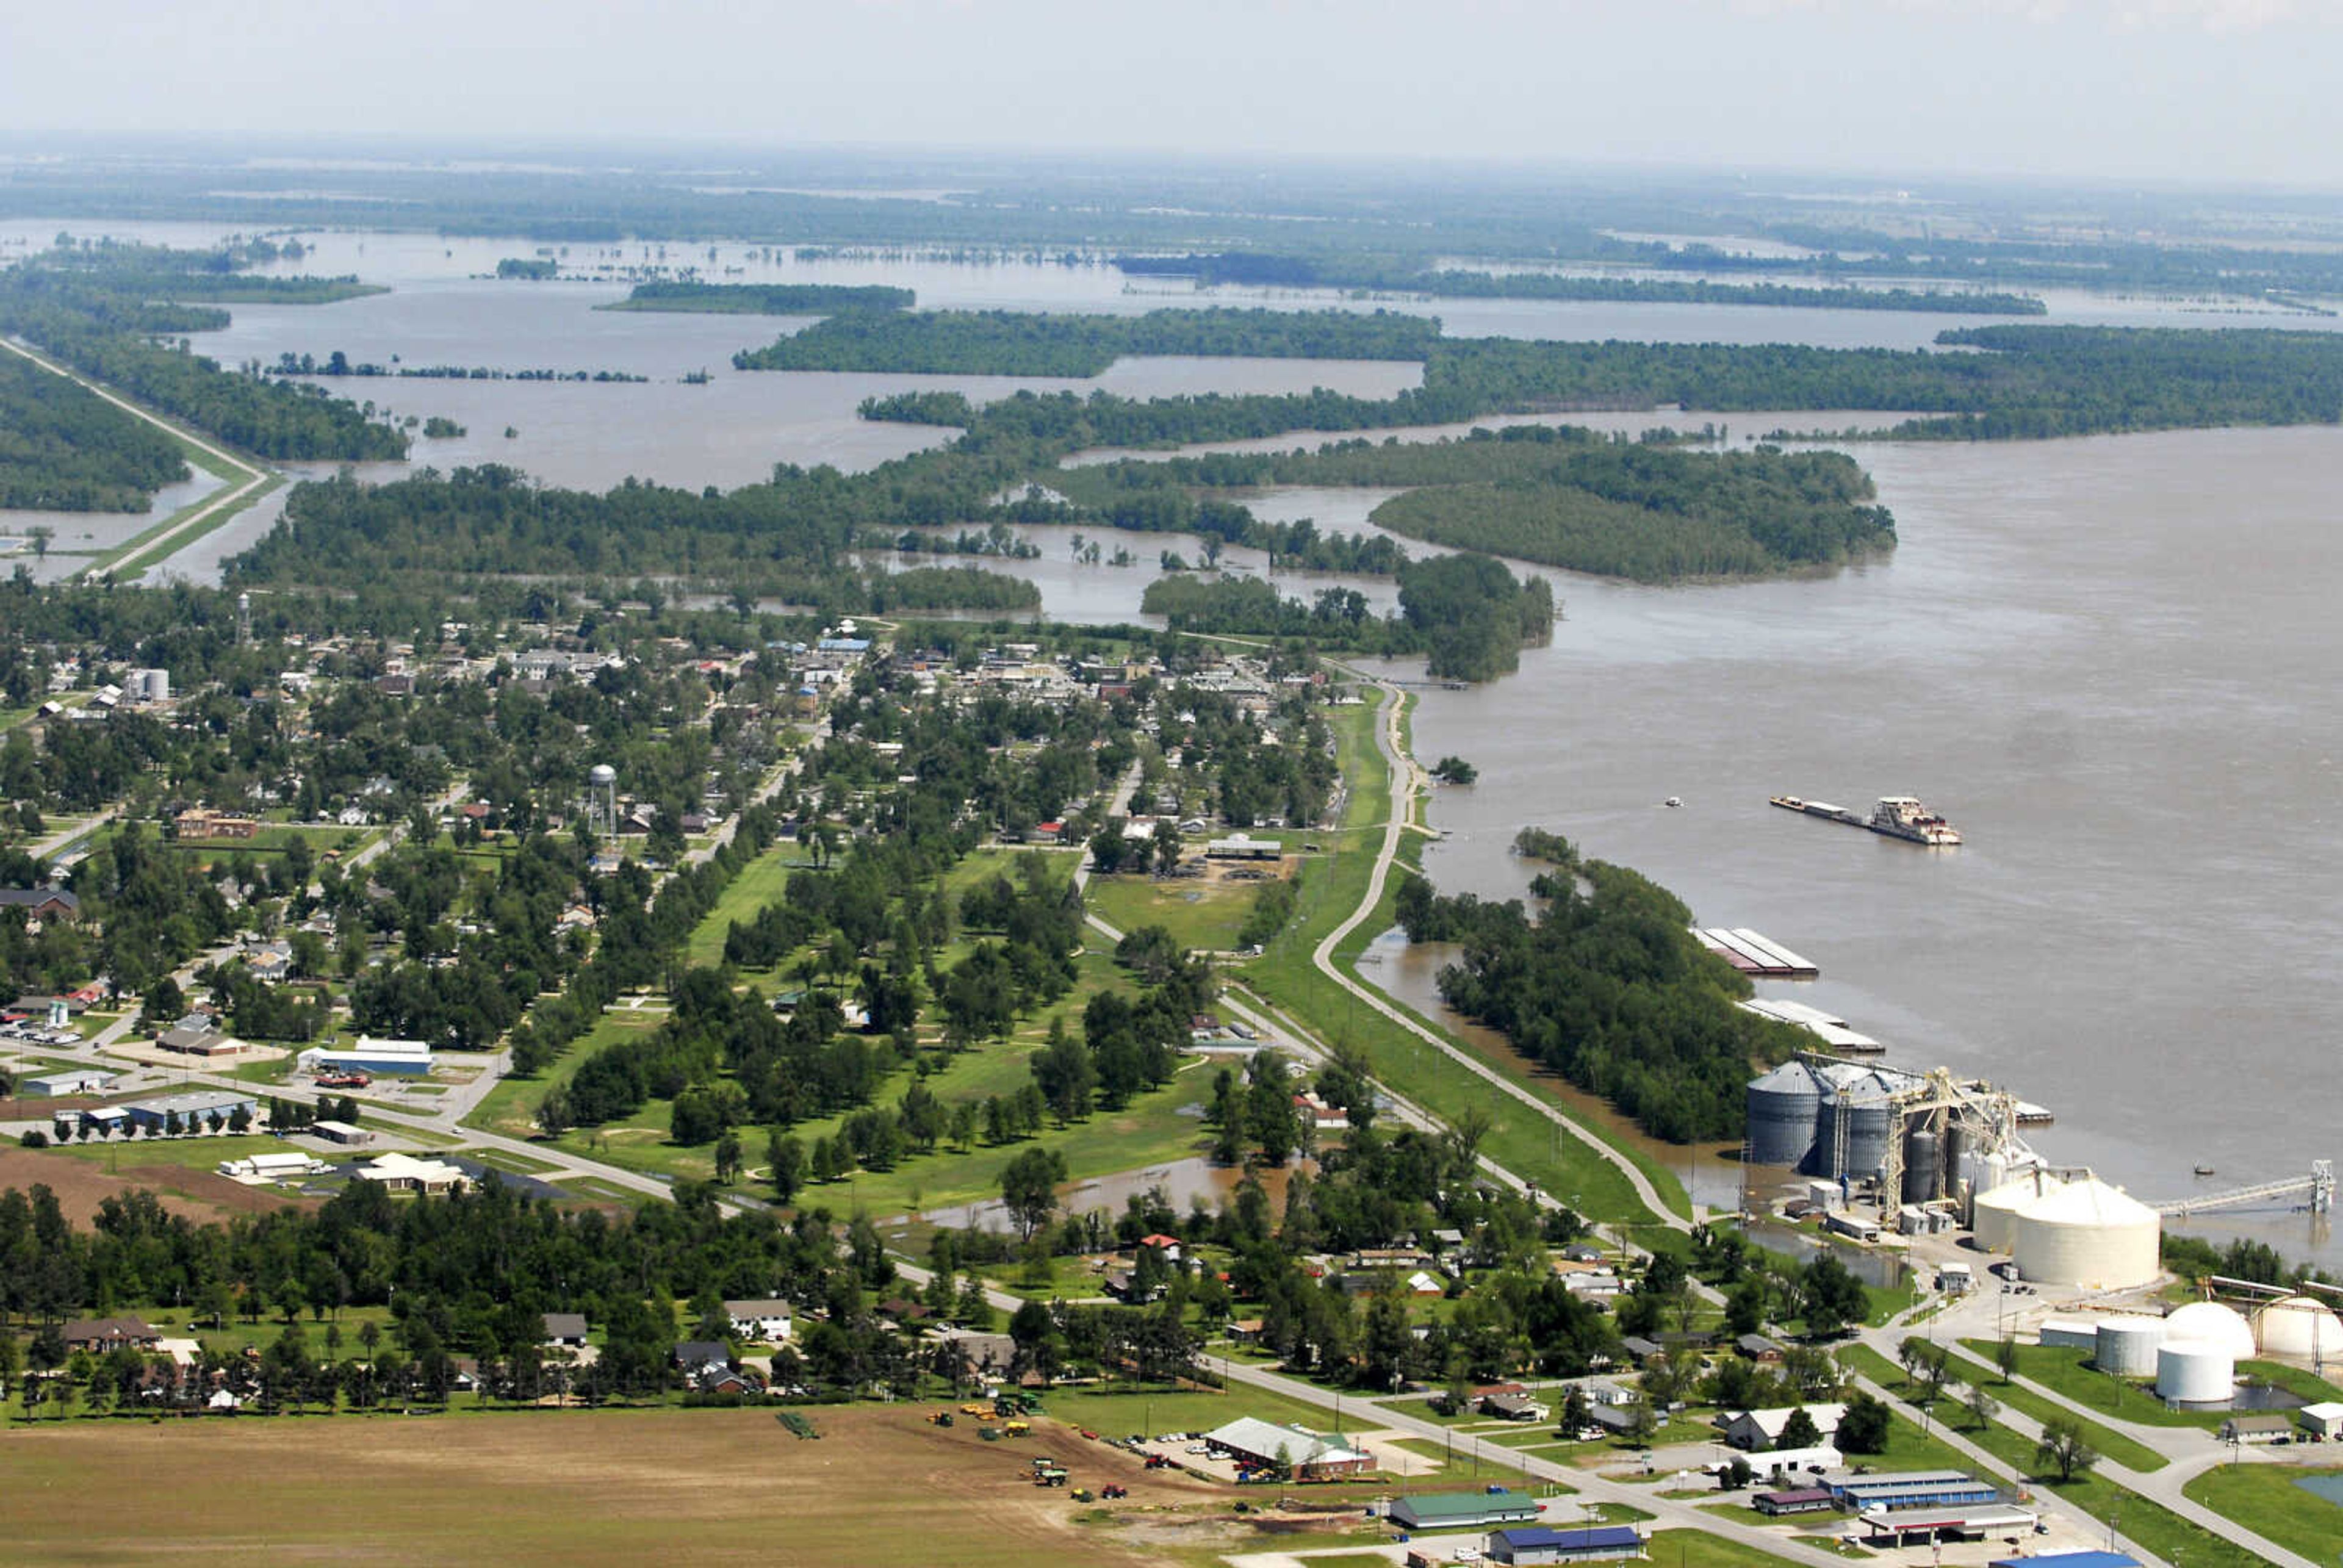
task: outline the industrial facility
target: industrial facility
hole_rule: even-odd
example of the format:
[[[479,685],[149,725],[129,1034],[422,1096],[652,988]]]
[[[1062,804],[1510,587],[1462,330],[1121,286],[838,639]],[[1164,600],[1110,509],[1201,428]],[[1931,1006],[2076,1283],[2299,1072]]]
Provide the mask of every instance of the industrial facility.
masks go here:
[[[1860,1201],[1876,1209],[1878,1230],[1924,1235],[1970,1224],[1979,1251],[2011,1253],[2018,1275],[2026,1281],[2088,1290],[2127,1290],[2147,1284],[2159,1275],[2160,1213],[2083,1171],[2053,1171],[2025,1143],[2019,1126],[2047,1118],[1996,1084],[1956,1079],[1942,1069],[1924,1074],[1805,1052],[1749,1082],[1744,1171],[1772,1166],[1824,1179],[1811,1186],[1809,1209],[1820,1206],[1833,1230],[1868,1238],[1873,1222],[1852,1212]]]

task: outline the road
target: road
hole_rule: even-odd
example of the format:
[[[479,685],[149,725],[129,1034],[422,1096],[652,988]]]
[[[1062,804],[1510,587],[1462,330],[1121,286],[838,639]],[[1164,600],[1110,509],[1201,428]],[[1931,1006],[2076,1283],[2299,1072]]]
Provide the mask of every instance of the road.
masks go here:
[[[1675,1213],[1637,1164],[1551,1104],[1455,1045],[1387,1000],[1383,994],[1343,970],[1332,958],[1338,947],[1371,916],[1380,903],[1405,832],[1412,831],[1414,803],[1424,776],[1397,736],[1402,698],[1397,687],[1375,679],[1383,695],[1375,740],[1389,770],[1391,797],[1384,835],[1365,893],[1356,910],[1321,940],[1312,955],[1313,966],[1351,996],[1434,1048],[1457,1065],[1547,1120],[1616,1168],[1629,1182],[1648,1211],[1676,1230],[1689,1231],[1691,1222]]]
[[[223,509],[238,505],[273,479],[272,476],[186,429],[178,427],[25,347],[1,337],[0,346],[45,370],[79,385],[97,397],[176,439],[183,441],[246,477],[209,499],[203,506],[166,530],[141,543],[136,553],[145,555],[172,542],[203,531],[208,520]],[[96,568],[95,563],[77,571],[75,577],[85,576]]]

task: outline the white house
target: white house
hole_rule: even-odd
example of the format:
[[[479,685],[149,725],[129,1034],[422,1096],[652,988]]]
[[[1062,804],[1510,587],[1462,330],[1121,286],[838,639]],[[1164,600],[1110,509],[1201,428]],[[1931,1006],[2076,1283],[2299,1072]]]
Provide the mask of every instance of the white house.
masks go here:
[[[1723,1423],[1724,1441],[1735,1447],[1754,1452],[1774,1448],[1779,1442],[1784,1430],[1795,1410],[1804,1408],[1821,1439],[1827,1440],[1834,1435],[1847,1409],[1844,1403],[1816,1403],[1799,1407],[1785,1407],[1737,1412]]]
[[[775,1299],[727,1301],[724,1305],[734,1332],[746,1340],[759,1342],[779,1343],[789,1340],[792,1332],[793,1309],[789,1302]]]

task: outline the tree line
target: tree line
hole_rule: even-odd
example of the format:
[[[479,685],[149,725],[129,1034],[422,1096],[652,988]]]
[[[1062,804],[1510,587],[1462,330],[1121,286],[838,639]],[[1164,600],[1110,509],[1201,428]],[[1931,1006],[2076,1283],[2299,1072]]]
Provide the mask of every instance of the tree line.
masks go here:
[[[911,308],[916,299],[913,290],[893,286],[799,284],[712,284],[704,282],[659,280],[637,283],[626,299],[598,307],[603,310],[706,313],[709,314],[827,315],[854,310],[897,310]]]
[[[732,361],[738,369],[855,371],[1091,377],[1127,355],[1412,360],[1424,358],[1439,337],[1439,322],[1401,313],[1209,308],[1153,311],[1139,317],[1062,315],[1012,311],[839,314],[759,350],[743,350]]]

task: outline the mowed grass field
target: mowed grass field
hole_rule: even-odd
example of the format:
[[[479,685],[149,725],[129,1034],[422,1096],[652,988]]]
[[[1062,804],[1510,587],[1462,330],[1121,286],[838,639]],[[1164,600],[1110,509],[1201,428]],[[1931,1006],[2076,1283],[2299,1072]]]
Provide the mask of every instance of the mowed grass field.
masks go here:
[[[1203,1558],[1126,1544],[1114,1523],[1077,1524],[1071,1488],[1119,1482],[1132,1493],[1116,1511],[1219,1508],[1224,1494],[1200,1481],[1143,1471],[1136,1458],[1041,1422],[1031,1437],[987,1444],[967,1422],[948,1431],[927,1425],[920,1408],[810,1410],[821,1439],[795,1439],[766,1410],[612,1412],[526,1415],[62,1422],[0,1434],[0,1535],[13,1559],[90,1563],[176,1562],[601,1563],[672,1561],[787,1565],[1100,1563],[1113,1568]],[[1030,1457],[1046,1452],[1070,1466],[1069,1490],[1039,1490],[1028,1481]],[[1199,1534],[1222,1534],[1198,1518]]]

